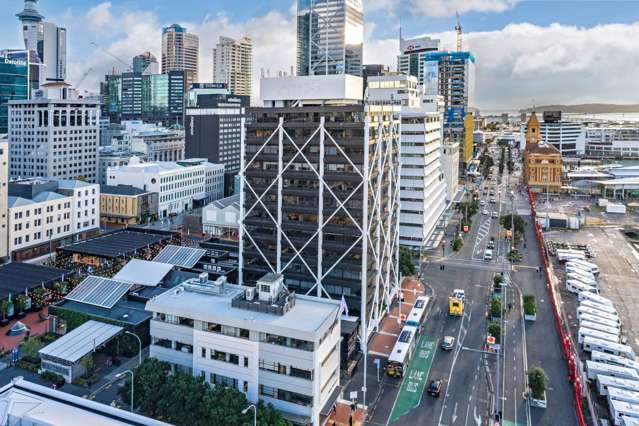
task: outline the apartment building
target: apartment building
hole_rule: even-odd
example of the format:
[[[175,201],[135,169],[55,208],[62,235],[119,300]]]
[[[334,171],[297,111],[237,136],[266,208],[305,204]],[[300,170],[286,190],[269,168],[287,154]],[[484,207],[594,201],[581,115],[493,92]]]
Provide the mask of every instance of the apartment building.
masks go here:
[[[147,191],[127,185],[100,185],[100,214],[101,220],[108,223],[127,224],[143,224],[150,220],[156,219],[158,215],[158,193]]]
[[[96,234],[99,230],[99,200],[100,194],[99,185],[73,180],[59,180],[27,179],[10,182],[8,188],[8,249],[13,260],[22,260],[44,254],[64,243],[71,243]]]
[[[159,217],[165,217],[191,210],[196,206],[211,201],[213,197],[223,194],[223,165],[208,165],[206,159],[193,159],[176,162],[152,162],[144,163],[134,156],[130,160],[128,165],[108,168],[107,173],[107,185],[129,185],[146,191],[155,192],[159,194],[158,209]]]
[[[252,40],[248,37],[243,37],[237,40],[228,37],[220,36],[219,41],[213,51],[213,82],[226,84],[231,93],[242,96],[251,96],[252,84]]]
[[[162,73],[166,74],[172,71],[184,71],[184,87],[187,91],[190,85],[198,81],[199,45],[199,37],[188,32],[187,29],[177,24],[173,24],[163,28],[162,37],[162,46],[161,65]]]
[[[200,376],[213,385],[231,386],[246,394],[248,400],[254,404],[259,400],[269,403],[295,423],[320,425],[319,413],[331,400],[331,396],[339,384],[340,345],[340,302],[329,299],[298,295],[284,288],[282,275],[270,273],[262,277],[254,288],[228,284],[224,277],[210,283],[205,272],[200,278],[191,279],[147,301],[146,310],[153,313],[150,328],[151,340],[150,355],[171,364],[174,368]]]
[[[9,113],[10,177],[16,179],[32,178],[63,179],[72,179],[81,178],[89,182],[97,182],[100,107],[98,102],[92,100],[76,98],[68,84],[60,82],[43,84],[35,93],[33,99],[9,101]]]

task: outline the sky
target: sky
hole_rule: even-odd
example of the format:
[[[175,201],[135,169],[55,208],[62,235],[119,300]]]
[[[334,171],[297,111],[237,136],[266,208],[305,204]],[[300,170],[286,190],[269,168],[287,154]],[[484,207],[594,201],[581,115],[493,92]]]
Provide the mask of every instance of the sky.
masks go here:
[[[445,49],[455,49],[455,12],[460,12],[463,31],[463,47],[476,56],[476,107],[484,111],[510,110],[535,105],[562,103],[639,103],[639,0],[363,0],[365,11],[364,63],[385,63],[395,69],[400,23],[404,38],[423,35],[440,38]],[[39,0],[39,11],[50,21],[67,28],[68,50],[68,82],[75,86],[86,73],[80,89],[96,92],[106,73],[126,68],[114,56],[129,64],[132,57],[147,50],[160,57],[162,26],[179,23],[200,37],[199,81],[212,81],[212,50],[221,34],[232,37],[251,36],[254,46],[253,93],[258,94],[261,69],[269,69],[272,76],[279,71],[289,72],[295,64],[295,18],[296,4],[294,0]],[[23,48],[20,26],[15,14],[23,9],[21,0],[4,0],[5,12],[0,15],[0,48]]]

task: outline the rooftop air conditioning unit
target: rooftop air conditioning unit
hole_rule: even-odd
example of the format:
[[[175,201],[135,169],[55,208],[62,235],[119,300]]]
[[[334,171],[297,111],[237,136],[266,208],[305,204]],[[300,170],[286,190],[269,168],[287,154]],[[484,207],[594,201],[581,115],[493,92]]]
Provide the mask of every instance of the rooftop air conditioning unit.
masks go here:
[[[253,300],[255,296],[255,288],[251,287],[245,289],[245,297],[247,301],[253,301]]]
[[[199,283],[202,284],[206,284],[208,281],[208,274],[207,272],[204,272],[200,273],[198,277],[199,277]]]

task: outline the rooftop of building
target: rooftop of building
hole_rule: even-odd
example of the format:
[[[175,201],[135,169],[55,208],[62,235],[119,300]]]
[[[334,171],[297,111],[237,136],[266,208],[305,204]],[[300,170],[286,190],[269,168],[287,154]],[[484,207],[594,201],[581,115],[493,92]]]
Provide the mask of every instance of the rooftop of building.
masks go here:
[[[11,262],[0,266],[0,299],[8,297],[10,294],[14,296],[17,294],[24,293],[25,290],[50,285],[57,281],[62,281],[64,276],[71,273],[66,270],[48,267],[34,264],[17,262]]]
[[[214,201],[207,205],[208,208],[210,206],[219,209],[224,209],[228,207],[232,206],[239,209],[240,205],[240,194],[237,194]]]
[[[554,146],[550,144],[546,144],[528,143],[525,148],[526,152],[531,154],[550,155],[561,155],[560,151]]]
[[[341,102],[357,103],[363,101],[363,78],[347,74],[337,74],[333,75],[289,76],[262,78],[260,82],[260,98],[268,107],[267,102],[301,101],[312,102]]]
[[[70,253],[75,253],[100,257],[113,258],[132,254],[138,251],[149,247],[160,242],[165,241],[171,238],[171,233],[167,231],[163,232],[147,230],[150,232],[136,228],[119,230],[104,234],[94,238],[60,248],[58,249]]]
[[[475,58],[470,52],[466,51],[434,51],[430,52],[425,52],[425,60],[437,60],[444,57],[450,57],[454,59],[464,60],[467,59],[474,63],[475,62]]]
[[[118,301],[110,309],[77,301],[64,299],[56,304],[54,310],[57,308],[89,315],[95,318],[108,321],[116,321],[134,326],[142,323],[152,317],[151,313],[145,310],[145,300],[132,300],[126,296]],[[161,290],[166,291],[166,288]]]
[[[120,170],[128,172],[141,173],[152,173],[150,174],[166,173],[183,169],[186,167],[193,167],[201,165],[208,167],[214,166],[217,167],[223,167],[223,164],[216,164],[210,163],[204,159],[187,159],[179,161],[162,161],[142,162],[139,157],[134,155],[130,159],[129,164],[120,166],[113,167],[112,170]]]
[[[100,185],[100,193],[103,194],[111,195],[134,196],[148,193],[151,191],[147,191],[128,185]]]
[[[315,297],[291,295],[295,303],[289,303],[287,310],[280,315],[268,312],[270,304],[262,304],[257,300],[253,301],[243,300],[248,287],[231,284],[216,285],[210,282],[200,285],[196,279],[193,284],[184,283],[153,298],[146,305],[147,310],[172,314],[183,317],[236,326],[243,328],[280,334],[307,340],[311,340],[329,328],[339,316],[341,309],[339,301]],[[247,303],[238,305],[235,301],[241,300]],[[247,304],[256,304],[254,308],[247,308]]]

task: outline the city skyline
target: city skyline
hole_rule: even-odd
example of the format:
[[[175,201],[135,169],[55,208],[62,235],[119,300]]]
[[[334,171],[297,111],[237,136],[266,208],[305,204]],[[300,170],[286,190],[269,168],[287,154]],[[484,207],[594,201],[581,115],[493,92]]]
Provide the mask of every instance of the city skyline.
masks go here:
[[[432,0],[371,0],[365,3],[364,63],[385,63],[395,69],[398,50],[399,20],[400,14],[404,37],[427,35],[442,38],[442,49],[454,49],[454,11],[460,10],[464,32],[464,48],[472,51],[479,60],[477,106],[486,110],[513,109],[541,103],[584,103],[589,102],[630,103],[639,83],[630,78],[602,79],[601,75],[612,72],[618,67],[633,66],[638,48],[632,42],[639,34],[639,11],[632,1],[617,1],[610,8],[610,2],[596,1],[580,2],[578,9],[574,1],[552,2],[552,13],[548,12],[549,2],[501,0],[467,2]],[[253,93],[258,93],[261,68],[269,69],[272,75],[295,68],[296,2],[242,2],[220,1],[214,10],[195,0],[184,1],[177,12],[166,0],[155,2],[152,8],[139,2],[110,2],[67,0],[54,2],[38,1],[38,8],[47,20],[68,29],[68,81],[73,85],[91,67],[81,89],[96,92],[104,73],[123,67],[119,62],[89,43],[96,42],[110,53],[128,62],[134,56],[148,50],[159,58],[161,51],[161,31],[163,26],[179,23],[201,38],[199,80],[210,81],[212,64],[211,52],[220,35],[235,37],[248,36],[254,38]],[[22,47],[21,32],[14,13],[6,13],[0,20],[5,48]],[[14,2],[15,14],[22,9],[22,2]],[[599,60],[605,54],[607,61]]]

